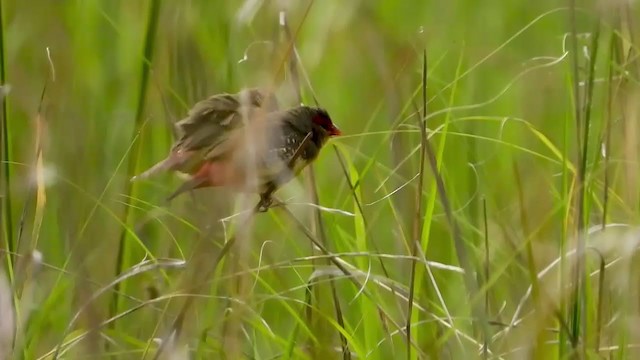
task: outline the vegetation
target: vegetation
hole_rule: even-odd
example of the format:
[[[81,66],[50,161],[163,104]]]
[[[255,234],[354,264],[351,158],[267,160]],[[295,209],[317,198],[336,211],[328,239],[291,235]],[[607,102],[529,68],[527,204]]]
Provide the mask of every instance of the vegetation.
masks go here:
[[[0,206],[3,271],[0,283],[0,357],[18,359],[163,359],[334,359],[510,359],[637,358],[640,339],[638,298],[640,279],[635,251],[640,239],[640,165],[638,9],[628,1],[378,0],[238,1],[0,1],[0,80],[2,87]],[[287,204],[263,213],[253,212],[257,195],[234,195],[221,189],[198,190],[167,203],[163,200],[182,180],[170,175],[132,184],[130,177],[164,157],[173,139],[172,123],[182,118],[195,102],[211,94],[267,85],[277,89],[281,104],[317,103],[326,108],[345,135],[330,141],[313,168],[275,194]]]

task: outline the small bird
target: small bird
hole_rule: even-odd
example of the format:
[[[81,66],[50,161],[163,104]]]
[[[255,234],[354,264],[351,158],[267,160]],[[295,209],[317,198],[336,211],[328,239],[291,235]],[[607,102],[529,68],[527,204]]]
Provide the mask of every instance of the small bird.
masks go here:
[[[189,175],[189,179],[166,199],[171,200],[183,192],[204,187],[225,187],[235,191],[264,193],[271,186],[273,191],[288,182],[317,157],[322,147],[330,137],[342,134],[325,109],[316,107],[299,106],[285,110],[277,110],[277,102],[255,89],[242,94],[252,100],[249,107],[238,106],[237,97],[223,95],[224,101],[214,96],[195,105],[187,118],[176,123],[181,136],[173,146],[168,157],[132,180],[148,177],[162,171],[175,171]],[[218,104],[211,110],[212,104]]]

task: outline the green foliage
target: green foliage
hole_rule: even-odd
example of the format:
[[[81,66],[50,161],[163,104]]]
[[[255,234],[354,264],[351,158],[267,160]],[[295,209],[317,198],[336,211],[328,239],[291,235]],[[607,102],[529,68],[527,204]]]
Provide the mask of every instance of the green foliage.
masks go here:
[[[12,288],[0,287],[0,358],[11,347],[14,359],[143,358],[190,355],[194,358],[308,359],[317,358],[421,359],[520,358],[637,358],[640,332],[635,324],[638,315],[639,275],[634,253],[639,240],[640,167],[637,9],[623,1],[572,2],[542,1],[411,1],[407,0],[217,1],[23,1],[0,1],[0,79],[3,83],[0,181],[3,272]],[[274,87],[283,105],[296,105],[298,88],[305,103],[324,106],[345,134],[327,144],[313,168],[276,193],[287,204],[264,213],[251,213],[259,197],[216,189],[200,189],[168,204],[163,201],[182,180],[169,175],[131,184],[130,177],[165,157],[174,137],[172,126],[197,101],[209,95],[254,86]],[[15,322],[2,320],[7,311],[15,311]],[[426,143],[421,135],[422,120],[426,121]],[[427,53],[423,80],[423,50]]]

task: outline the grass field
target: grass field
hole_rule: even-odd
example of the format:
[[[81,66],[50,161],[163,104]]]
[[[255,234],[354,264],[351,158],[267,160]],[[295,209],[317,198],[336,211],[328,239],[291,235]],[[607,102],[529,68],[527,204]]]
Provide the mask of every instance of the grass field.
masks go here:
[[[631,359],[640,357],[640,273],[635,252],[640,242],[640,63],[638,7],[628,0],[570,1],[248,0],[239,1],[5,0],[0,1],[0,78],[2,98],[0,197],[2,274],[0,278],[0,358],[13,359]],[[201,189],[167,204],[164,200],[182,180],[170,174],[135,183],[128,179],[166,156],[173,140],[172,123],[184,117],[194,103],[210,95],[256,86],[277,88],[280,104],[317,103],[326,108],[345,135],[330,140],[313,166],[276,194],[288,205],[262,213],[251,212],[259,197],[232,194],[222,189]]]

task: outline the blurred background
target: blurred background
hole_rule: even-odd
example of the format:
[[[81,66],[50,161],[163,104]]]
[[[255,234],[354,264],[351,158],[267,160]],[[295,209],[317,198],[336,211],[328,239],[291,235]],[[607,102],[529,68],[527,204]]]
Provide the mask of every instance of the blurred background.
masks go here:
[[[1,1],[3,109],[1,182],[2,252],[7,283],[0,286],[0,350],[16,359],[88,358],[274,359],[279,358],[502,358],[633,358],[640,340],[637,267],[634,263],[638,214],[638,10],[632,1],[406,1],[391,0],[85,1]],[[163,201],[182,180],[169,174],[133,184],[128,179],[165,157],[174,139],[172,126],[196,102],[211,95],[256,86],[273,87],[284,107],[297,105],[300,90],[303,103],[325,107],[344,135],[327,143],[314,167],[277,193],[288,207],[242,218],[259,197],[233,195],[222,189],[197,190],[168,204]],[[428,147],[421,140],[421,120],[426,120]]]

